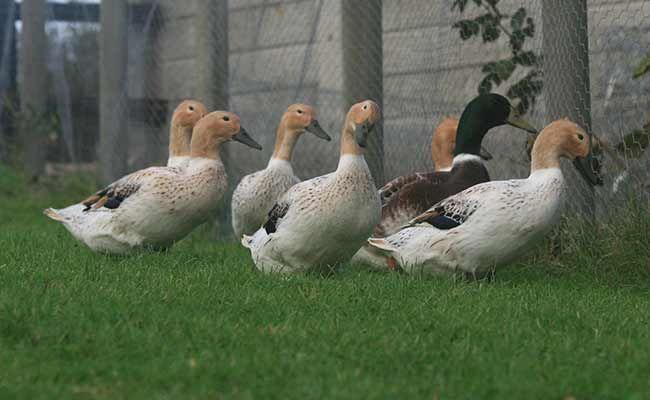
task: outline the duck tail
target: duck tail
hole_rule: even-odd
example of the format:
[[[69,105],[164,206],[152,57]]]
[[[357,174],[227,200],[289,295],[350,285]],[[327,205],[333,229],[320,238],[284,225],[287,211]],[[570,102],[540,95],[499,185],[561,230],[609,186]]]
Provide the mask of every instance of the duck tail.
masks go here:
[[[389,254],[394,252],[398,249],[383,238],[369,238],[368,241],[369,245],[384,252],[389,253]]]
[[[252,244],[253,236],[248,236],[250,235],[243,234],[242,236],[241,243],[244,247],[250,249]]]
[[[58,212],[59,211],[52,208],[48,208],[44,210],[43,209],[43,214],[52,219],[53,220],[60,222],[64,222],[67,220]]]

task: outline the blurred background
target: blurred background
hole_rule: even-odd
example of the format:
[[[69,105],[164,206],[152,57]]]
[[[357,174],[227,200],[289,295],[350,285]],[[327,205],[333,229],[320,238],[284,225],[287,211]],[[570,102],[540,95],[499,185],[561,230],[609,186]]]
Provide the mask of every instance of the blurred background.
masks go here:
[[[650,209],[650,160],[646,150],[649,135],[650,43],[650,0],[215,0],[106,0],[100,1],[0,0],[0,163],[22,170],[34,183],[45,177],[82,173],[95,175],[100,183],[107,183],[133,170],[166,163],[169,122],[173,110],[182,99],[193,98],[203,101],[210,109],[228,109],[240,115],[244,127],[265,147],[262,153],[236,143],[229,143],[223,152],[232,190],[243,175],[264,168],[272,151],[277,123],[289,103],[302,102],[315,106],[322,126],[336,139],[328,143],[306,134],[300,141],[294,155],[294,170],[304,179],[335,170],[338,158],[338,135],[349,105],[369,97],[382,105],[384,120],[367,157],[378,186],[400,174],[433,169],[429,150],[432,131],[444,116],[460,115],[465,104],[480,92],[502,92],[538,129],[558,117],[569,117],[609,143],[617,155],[603,154],[604,187],[588,189],[567,164],[575,202],[581,210],[611,213],[621,202],[631,200]],[[493,179],[525,177],[529,170],[526,135],[505,126],[490,133],[483,144],[495,157],[487,164]],[[227,232],[229,206],[223,206],[218,218]]]

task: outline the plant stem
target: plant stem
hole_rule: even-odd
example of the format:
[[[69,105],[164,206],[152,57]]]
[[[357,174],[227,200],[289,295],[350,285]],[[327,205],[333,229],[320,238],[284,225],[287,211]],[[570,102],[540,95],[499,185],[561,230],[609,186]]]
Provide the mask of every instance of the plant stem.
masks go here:
[[[493,6],[482,2],[481,6],[486,9],[487,12],[497,17],[498,21],[498,24],[502,31],[510,38],[512,38],[512,34],[501,22],[501,21],[504,16],[499,11],[496,7]]]

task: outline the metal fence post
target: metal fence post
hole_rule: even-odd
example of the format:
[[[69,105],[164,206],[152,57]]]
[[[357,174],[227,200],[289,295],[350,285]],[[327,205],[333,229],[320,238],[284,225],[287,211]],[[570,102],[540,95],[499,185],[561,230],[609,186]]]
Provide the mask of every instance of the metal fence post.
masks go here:
[[[361,2],[357,0],[342,0],[342,29],[343,51],[344,99],[346,108],[357,102],[366,99],[370,99],[378,103],[383,112],[383,77],[382,0],[368,0]],[[383,139],[383,123],[380,122],[377,126],[374,134],[369,142],[366,158],[377,186],[384,184]]]
[[[24,160],[26,172],[31,179],[37,179],[44,172],[46,153],[46,144],[48,127],[45,118],[47,103],[47,71],[46,66],[47,40],[45,32],[46,6],[45,0],[23,0],[21,7],[22,30],[21,35],[20,64],[21,82],[19,90],[21,111],[20,120],[21,137],[24,148]]]
[[[7,103],[13,103],[16,98],[16,41],[15,22],[16,4],[14,1],[0,2],[0,162],[6,161],[8,157],[7,138],[12,117],[8,111]],[[11,104],[12,108],[15,104]]]
[[[544,95],[546,102],[546,109],[549,120],[567,117],[580,125],[591,134],[591,105],[589,71],[588,27],[587,16],[587,5],[586,0],[543,0],[542,4],[544,72]],[[576,196],[570,196],[581,200],[580,209],[588,215],[593,215],[595,208],[594,189],[588,185],[573,171],[569,172],[570,182]]]
[[[126,0],[101,0],[100,18],[101,30],[99,35],[100,49],[100,88],[99,99],[100,121],[100,133],[98,155],[100,170],[100,178],[105,182],[111,182],[125,174],[127,170],[128,113],[127,104],[128,99],[126,87],[127,82],[128,46],[128,8]]]
[[[228,0],[200,0],[201,11],[196,18],[198,36],[197,41],[197,98],[204,101],[208,110],[229,110],[229,71]],[[230,201],[236,183],[233,176],[229,174],[228,190],[222,201],[217,213],[217,217],[215,229],[217,236],[224,237],[231,234],[230,213]],[[232,163],[228,144],[221,149],[221,156],[227,171]],[[246,127],[246,120],[241,123]]]

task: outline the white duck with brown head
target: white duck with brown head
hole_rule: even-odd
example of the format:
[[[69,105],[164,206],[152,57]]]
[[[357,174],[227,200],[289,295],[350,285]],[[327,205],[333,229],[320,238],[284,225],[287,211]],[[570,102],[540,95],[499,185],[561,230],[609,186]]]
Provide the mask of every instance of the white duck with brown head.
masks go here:
[[[207,110],[203,103],[195,100],[184,100],[177,106],[172,115],[170,126],[169,149],[169,157],[167,162],[167,166],[185,168],[188,164],[190,159],[192,131],[195,125],[203,116],[207,114]]]
[[[349,260],[365,241],[380,218],[380,203],[379,196],[364,156],[367,141],[380,117],[380,111],[377,103],[367,100],[352,106],[346,117],[341,136],[341,153],[338,167],[335,172],[300,183],[289,189],[273,207],[264,226],[252,236],[243,235],[242,244],[249,249],[256,267],[265,272],[287,273],[331,269]]]
[[[559,219],[565,194],[565,182],[560,167],[560,158],[572,158],[590,184],[600,183],[598,177],[591,172],[582,170],[585,160],[590,154],[590,139],[583,129],[569,120],[559,120],[548,125],[539,135],[533,148],[531,172],[528,178],[488,182],[476,185],[439,202],[410,222],[409,226],[386,238],[370,238],[369,243],[383,254],[387,264],[395,264],[410,273],[451,273],[460,272],[478,275],[486,273],[496,267],[507,264],[527,250],[547,233]]]
[[[304,132],[309,132],[322,139],[331,140],[329,136],[320,126],[316,118],[316,111],[310,106],[303,104],[292,104],[284,113],[277,129],[275,147],[266,169],[244,176],[234,191],[231,205],[233,230],[237,238],[241,238],[243,234],[250,235],[260,228],[266,220],[269,211],[282,195],[291,187],[301,181],[294,173],[291,162],[293,151],[298,140]]]
[[[219,155],[221,144],[234,139],[254,148],[262,149],[241,127],[239,119],[234,113],[215,111],[202,118],[194,127],[191,144],[190,160],[186,168],[170,167],[153,167],[135,172],[120,179],[82,202],[85,210],[75,205],[61,210],[47,209],[43,212],[49,217],[60,222],[79,240],[95,251],[118,254],[123,254],[138,248],[164,249],[181,239],[197,226],[208,219],[217,206],[227,187],[227,175]]]

